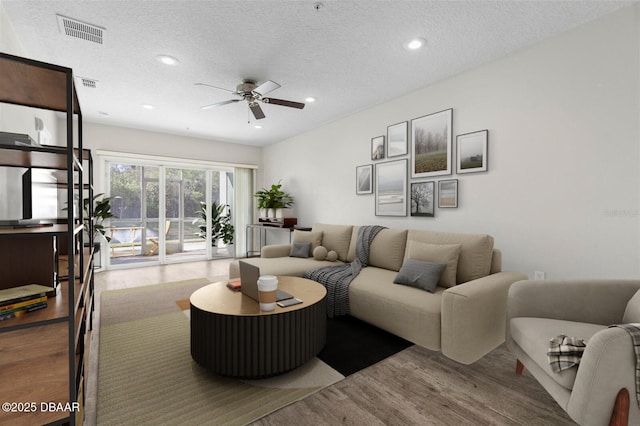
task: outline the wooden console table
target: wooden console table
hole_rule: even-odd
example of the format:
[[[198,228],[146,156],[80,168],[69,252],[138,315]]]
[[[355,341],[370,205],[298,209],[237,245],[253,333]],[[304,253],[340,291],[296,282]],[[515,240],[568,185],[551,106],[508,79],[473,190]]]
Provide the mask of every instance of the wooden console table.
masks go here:
[[[301,299],[303,303],[283,308],[276,306],[275,311],[261,312],[258,302],[239,292],[226,287],[227,280],[211,284],[194,292],[190,299],[191,331],[191,355],[198,364],[220,375],[244,378],[260,378],[284,373],[301,365],[319,353],[326,343],[326,288],[320,284],[304,278],[279,276],[279,288]]]

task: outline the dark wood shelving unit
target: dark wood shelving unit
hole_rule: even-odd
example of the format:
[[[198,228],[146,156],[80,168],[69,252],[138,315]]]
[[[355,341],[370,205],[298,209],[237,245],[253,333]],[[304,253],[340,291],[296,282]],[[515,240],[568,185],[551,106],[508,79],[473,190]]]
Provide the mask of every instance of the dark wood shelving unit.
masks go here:
[[[0,144],[0,166],[43,169],[66,171],[66,182],[56,184],[57,189],[65,191],[67,205],[77,207],[67,209],[67,218],[53,225],[27,228],[0,228],[0,290],[28,284],[38,284],[51,287],[46,308],[15,318],[0,321],[0,375],[4,384],[0,393],[1,402],[35,403],[35,410],[0,411],[0,424],[24,425],[43,424],[82,424],[84,387],[94,304],[94,276],[93,249],[84,235],[93,235],[92,207],[90,205],[89,218],[83,217],[83,198],[93,198],[93,162],[90,150],[82,149],[82,115],[75,90],[72,69],[0,53],[0,103],[19,105],[66,113],[66,146],[21,146]],[[54,403],[73,408],[69,410],[43,409],[42,404]]]

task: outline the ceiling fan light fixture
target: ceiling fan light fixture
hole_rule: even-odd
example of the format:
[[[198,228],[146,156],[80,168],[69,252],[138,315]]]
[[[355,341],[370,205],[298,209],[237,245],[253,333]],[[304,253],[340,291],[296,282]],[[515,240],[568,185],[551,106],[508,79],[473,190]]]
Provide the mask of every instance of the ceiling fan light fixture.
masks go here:
[[[404,44],[405,49],[412,51],[418,50],[422,48],[426,44],[426,40],[423,38],[415,38],[408,41]]]

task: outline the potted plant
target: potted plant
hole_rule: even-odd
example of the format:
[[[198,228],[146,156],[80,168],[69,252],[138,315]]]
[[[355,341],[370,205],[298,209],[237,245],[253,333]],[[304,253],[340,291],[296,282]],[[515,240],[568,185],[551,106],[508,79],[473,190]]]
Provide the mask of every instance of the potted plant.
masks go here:
[[[83,199],[83,218],[85,231],[88,233],[90,229],[90,224],[89,220],[90,216],[90,204],[92,201],[94,206],[93,213],[93,234],[91,238],[96,253],[100,250],[100,244],[99,237],[102,236],[107,242],[111,241],[111,236],[106,235],[106,229],[104,225],[104,221],[114,216],[112,212],[110,203],[111,197],[104,197],[103,193],[93,195],[92,199],[87,198]],[[63,210],[67,210],[66,206]]]
[[[279,181],[277,184],[272,184],[269,189],[264,188],[254,194],[258,203],[258,209],[263,211],[260,214],[261,217],[278,217],[277,209],[290,208],[294,203],[294,199],[292,195],[281,190],[282,185]]]
[[[234,239],[234,227],[231,222],[230,209],[228,214],[225,214],[230,207],[225,204],[219,204],[214,201],[211,207],[211,244],[215,251],[217,251],[218,243],[221,239],[225,245],[229,245],[233,243]],[[207,223],[207,206],[205,202],[200,202],[200,210],[196,213],[200,216],[193,221],[193,224],[198,226],[199,230],[196,235],[202,239],[206,239]]]
[[[111,236],[106,235],[106,229],[104,226],[104,221],[114,216],[112,212],[110,203],[111,197],[103,197],[101,200],[97,199],[105,194],[100,193],[94,196],[92,200],[94,204],[93,215],[94,222],[93,223],[93,227],[94,233],[93,238],[94,244],[97,236],[102,235],[108,243],[111,239]],[[85,227],[89,230],[89,222],[88,224],[90,200],[87,198],[83,200],[83,205],[85,221]]]

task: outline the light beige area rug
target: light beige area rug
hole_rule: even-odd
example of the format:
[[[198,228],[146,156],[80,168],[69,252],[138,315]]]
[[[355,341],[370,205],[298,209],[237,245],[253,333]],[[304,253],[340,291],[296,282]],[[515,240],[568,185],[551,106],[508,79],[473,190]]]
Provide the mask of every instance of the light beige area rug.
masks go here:
[[[207,280],[201,279],[121,290],[107,291],[102,294],[101,305],[97,405],[97,425],[238,425],[248,423],[339,381],[344,377],[317,358],[287,374],[269,379],[246,381],[218,376],[204,369],[192,360],[190,353],[190,325],[184,302],[193,291],[207,284]]]

